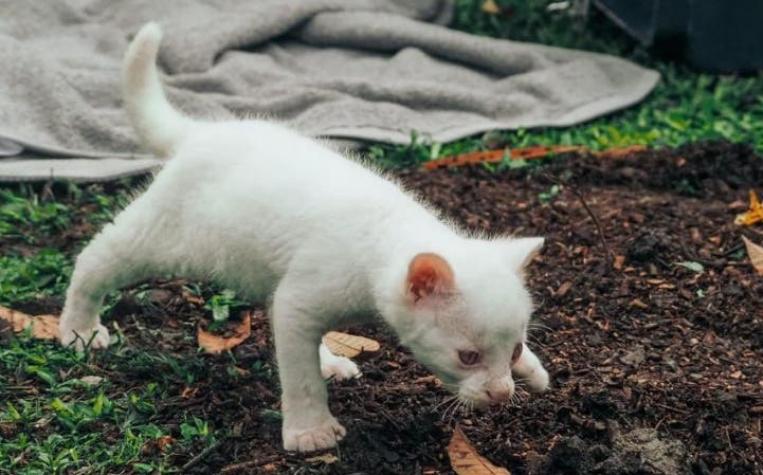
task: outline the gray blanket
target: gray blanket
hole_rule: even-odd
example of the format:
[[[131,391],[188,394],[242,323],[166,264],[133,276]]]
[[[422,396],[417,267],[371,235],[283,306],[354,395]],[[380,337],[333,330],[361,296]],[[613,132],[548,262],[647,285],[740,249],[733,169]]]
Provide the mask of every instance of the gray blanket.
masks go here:
[[[113,178],[154,168],[161,163],[141,150],[122,110],[119,80],[121,58],[132,35],[148,20],[159,20],[166,33],[159,58],[171,101],[190,115],[222,118],[258,115],[289,122],[309,135],[347,139],[409,144],[412,132],[434,141],[449,141],[487,130],[572,125],[632,104],[644,98],[659,79],[657,73],[618,58],[592,53],[473,36],[445,28],[454,7],[446,0],[0,0],[0,154],[25,157],[0,159],[0,179],[13,180],[59,178],[88,180]]]

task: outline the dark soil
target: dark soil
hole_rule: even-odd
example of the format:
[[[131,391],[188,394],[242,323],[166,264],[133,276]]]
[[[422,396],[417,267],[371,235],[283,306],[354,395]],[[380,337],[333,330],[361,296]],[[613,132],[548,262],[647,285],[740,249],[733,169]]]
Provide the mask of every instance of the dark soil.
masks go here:
[[[252,473],[421,474],[451,473],[445,448],[457,421],[482,455],[515,474],[651,474],[656,473],[763,474],[763,279],[754,273],[744,252],[741,235],[763,243],[763,226],[740,228],[732,222],[746,208],[748,189],[763,184],[763,160],[743,145],[697,144],[676,150],[644,152],[614,160],[575,155],[554,159],[544,167],[492,172],[483,167],[399,172],[402,181],[465,228],[495,235],[547,236],[546,247],[531,267],[529,281],[537,302],[536,319],[545,328],[532,334],[532,343],[552,375],[552,389],[512,407],[443,419],[440,403],[447,394],[382,325],[351,330],[382,341],[382,352],[362,363],[363,379],[330,385],[332,411],[349,431],[336,453],[339,460],[332,463],[280,450],[280,424],[273,412],[279,408],[275,377],[245,369],[262,359],[274,369],[267,319],[263,312],[255,313],[252,337],[233,351],[240,375],[231,377],[229,356],[205,357],[209,378],[193,383],[192,391],[178,382],[175,399],[165,400],[155,422],[172,426],[180,407],[200,413],[216,427],[228,427],[233,434],[184,473]],[[183,294],[180,281],[155,282],[150,308],[124,299],[112,312],[134,348],[156,348],[198,359],[192,333],[205,312]],[[135,367],[109,377],[117,384],[130,385],[163,369]],[[702,273],[686,268],[681,262],[701,263]],[[190,461],[187,457],[177,459],[178,468]]]

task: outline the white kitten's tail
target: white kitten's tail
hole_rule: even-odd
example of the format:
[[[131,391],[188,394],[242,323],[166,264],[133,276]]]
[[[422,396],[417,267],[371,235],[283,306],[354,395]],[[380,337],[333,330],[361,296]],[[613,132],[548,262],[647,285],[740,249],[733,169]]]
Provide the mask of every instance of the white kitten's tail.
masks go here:
[[[158,24],[152,22],[143,26],[129,46],[124,59],[122,75],[123,96],[131,123],[145,146],[158,156],[163,157],[170,156],[193,122],[175,109],[168,101],[160,81],[156,63],[162,32]]]

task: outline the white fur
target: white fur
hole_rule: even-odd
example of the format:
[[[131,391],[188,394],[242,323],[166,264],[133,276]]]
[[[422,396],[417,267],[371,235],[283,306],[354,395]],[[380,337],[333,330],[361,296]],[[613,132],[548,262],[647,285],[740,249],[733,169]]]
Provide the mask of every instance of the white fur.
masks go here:
[[[321,372],[324,379],[332,379],[338,381],[349,379],[354,379],[363,376],[357,365],[347,357],[334,355],[322,342],[319,349]]]
[[[319,363],[321,334],[340,324],[362,321],[378,313],[396,332],[404,344],[462,398],[481,404],[510,397],[514,388],[509,362],[514,345],[522,341],[532,307],[520,270],[543,243],[541,238],[485,240],[467,237],[453,229],[393,183],[324,146],[281,125],[264,121],[195,122],[172,110],[162,91],[154,62],[162,32],[151,23],[138,34],[126,56],[124,81],[127,107],[133,124],[149,149],[172,157],[145,193],[134,201],[86,247],[77,260],[61,321],[61,339],[64,344],[74,343],[79,349],[95,334],[90,348],[105,348],[110,340],[97,315],[103,298],[108,291],[157,275],[178,274],[192,278],[216,280],[252,299],[274,298],[271,312],[282,391],[284,448],[303,451],[332,447],[346,432],[329,411],[323,374],[340,378],[360,374],[351,362],[325,356]],[[413,257],[422,252],[437,253],[451,266],[456,287],[451,292],[416,303],[409,294],[407,271]],[[533,354],[526,348],[518,366],[524,376],[546,374]],[[459,363],[458,350],[475,349],[485,356],[478,366],[466,369]]]

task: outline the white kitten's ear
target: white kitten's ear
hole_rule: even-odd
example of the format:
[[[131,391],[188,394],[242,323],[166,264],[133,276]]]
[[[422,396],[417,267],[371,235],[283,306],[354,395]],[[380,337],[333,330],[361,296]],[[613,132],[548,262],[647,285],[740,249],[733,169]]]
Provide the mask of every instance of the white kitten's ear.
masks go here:
[[[522,238],[512,239],[508,241],[508,256],[511,267],[522,274],[524,269],[540,251],[544,243],[544,238],[540,237],[533,237],[531,238]]]
[[[446,260],[437,254],[431,253],[420,253],[413,258],[410,263],[406,280],[406,292],[408,296],[414,304],[434,298],[450,294],[454,289],[454,277],[452,269]]]

